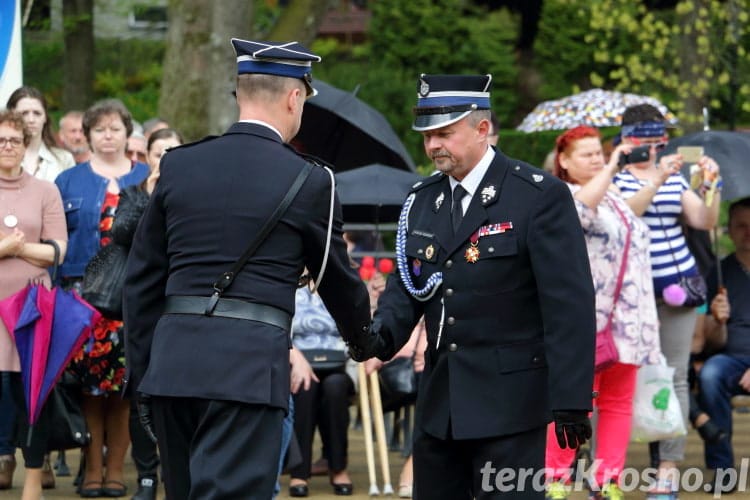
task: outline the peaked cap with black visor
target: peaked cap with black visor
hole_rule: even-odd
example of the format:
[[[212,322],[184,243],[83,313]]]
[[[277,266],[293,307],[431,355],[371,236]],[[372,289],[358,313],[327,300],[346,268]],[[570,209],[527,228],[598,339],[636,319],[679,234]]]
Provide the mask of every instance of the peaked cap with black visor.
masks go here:
[[[312,84],[312,62],[320,62],[321,58],[297,42],[275,42],[253,41],[232,38],[231,41],[237,57],[237,74],[265,74],[300,79],[304,82],[307,92],[307,98],[318,94]]]
[[[443,127],[457,122],[476,110],[487,110],[491,108],[490,101],[491,75],[433,75],[421,74],[417,85],[418,98],[417,104],[414,109],[415,119],[412,129],[421,132]]]

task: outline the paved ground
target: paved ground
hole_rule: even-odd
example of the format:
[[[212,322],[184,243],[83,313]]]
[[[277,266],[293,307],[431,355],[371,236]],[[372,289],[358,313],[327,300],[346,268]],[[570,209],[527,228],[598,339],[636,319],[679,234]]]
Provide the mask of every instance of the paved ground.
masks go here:
[[[364,442],[361,431],[352,429],[350,433],[350,470],[355,486],[355,495],[349,498],[353,500],[363,500],[370,498],[367,491],[369,487],[364,449]],[[735,417],[735,434],[734,439],[737,464],[744,463],[744,491],[725,498],[739,499],[750,499],[750,485],[748,481],[750,463],[750,414],[737,413]],[[688,450],[683,469],[692,467],[702,471],[702,445],[696,433],[690,430]],[[46,491],[45,499],[69,500],[78,498],[74,491],[71,478],[57,478],[57,489]],[[648,465],[647,446],[642,444],[632,444],[629,451],[627,466],[632,467],[639,473]],[[310,484],[311,498],[330,500],[340,498],[333,495],[326,477],[314,477]],[[20,498],[20,486],[23,481],[23,469],[21,466],[16,472],[14,484],[17,486],[12,490],[0,492],[0,500]],[[403,459],[399,452],[390,452],[392,486],[397,490],[398,476]],[[711,495],[700,491],[680,493],[681,500],[711,499]],[[132,462],[128,462],[126,473],[131,495],[135,484],[135,472]],[[72,470],[76,469],[78,461],[78,452],[68,452],[68,462]],[[644,498],[643,493],[635,491],[626,495],[627,500]],[[283,489],[281,499],[286,499],[288,477],[283,477],[282,482]],[[571,500],[584,500],[587,496],[582,491],[571,495]]]

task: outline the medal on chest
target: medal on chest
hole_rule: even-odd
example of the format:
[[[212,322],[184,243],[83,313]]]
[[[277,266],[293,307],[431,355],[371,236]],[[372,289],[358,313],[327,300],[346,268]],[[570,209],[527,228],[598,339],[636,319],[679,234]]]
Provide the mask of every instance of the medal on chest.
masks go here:
[[[415,276],[420,276],[421,274],[421,268],[422,264],[420,260],[416,258],[415,258],[412,263],[412,271]]]
[[[466,250],[464,256],[468,263],[476,263],[480,256],[480,252],[478,246],[479,237],[479,233],[477,230],[470,238],[470,245]]]
[[[513,224],[509,221],[486,225],[481,227],[471,235],[469,242],[470,242],[469,246],[466,250],[464,256],[468,263],[476,263],[480,256],[480,251],[478,247],[478,242],[481,237],[498,234],[501,234],[513,229]],[[493,252],[492,248],[490,248],[490,252]]]

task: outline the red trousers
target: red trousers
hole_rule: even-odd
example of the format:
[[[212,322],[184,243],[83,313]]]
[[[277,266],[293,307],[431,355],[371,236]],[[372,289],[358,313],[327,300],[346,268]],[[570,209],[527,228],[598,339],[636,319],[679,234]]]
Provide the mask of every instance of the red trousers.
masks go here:
[[[631,428],[633,399],[636,383],[637,365],[617,363],[612,366],[596,374],[594,380],[594,390],[599,392],[593,403],[598,412],[597,422],[594,436],[596,447],[594,458],[595,464],[600,461],[594,470],[593,477],[600,487],[610,480],[617,481],[625,463]],[[560,448],[555,437],[554,424],[549,424],[547,431],[547,441],[545,461],[545,467],[553,471],[547,476],[557,480],[569,477],[568,470],[577,465],[573,463],[577,450]]]

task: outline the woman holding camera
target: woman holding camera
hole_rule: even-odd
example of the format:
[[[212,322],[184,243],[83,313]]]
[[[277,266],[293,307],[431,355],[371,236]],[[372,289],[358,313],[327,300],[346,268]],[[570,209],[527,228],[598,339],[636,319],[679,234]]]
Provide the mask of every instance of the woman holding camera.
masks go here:
[[[694,258],[686,244],[681,221],[696,229],[710,230],[718,222],[720,199],[720,182],[715,183],[710,195],[703,198],[692,190],[680,172],[683,162],[681,155],[665,155],[657,161],[656,153],[668,140],[664,117],[658,109],[648,103],[627,108],[623,115],[621,136],[624,144],[631,146],[651,146],[648,160],[630,164],[614,177],[615,184],[620,188],[630,207],[649,227],[651,264],[660,328],[659,335],[661,348],[669,366],[674,368],[674,387],[686,422],[688,417],[689,404],[687,375],[691,345],[696,319],[696,311],[690,300],[700,300],[697,293],[691,298],[686,284],[701,279]],[[684,459],[686,440],[684,436],[659,442],[659,467],[656,486],[647,494],[647,499],[676,499],[678,486],[677,463]],[[697,163],[706,181],[718,180],[719,167],[713,159],[704,155]],[[705,284],[702,295],[705,301]]]
[[[622,155],[631,152],[631,146],[622,145],[615,149],[609,161],[605,163],[599,132],[591,127],[579,126],[565,132],[557,138],[554,174],[567,183],[573,195],[586,240],[596,298],[597,331],[601,331],[610,323],[618,358],[609,366],[596,371],[593,390],[599,393],[594,403],[598,410],[596,433],[596,460],[600,461],[591,481],[591,499],[618,499],[623,497],[618,484],[619,475],[624,466],[630,434],[637,368],[640,364],[659,361],[658,328],[648,254],[648,228],[629,208],[612,181]],[[556,441],[554,424],[549,424],[545,466],[553,470],[546,498],[557,500],[567,498],[566,475],[575,458],[576,449],[560,448]]]

